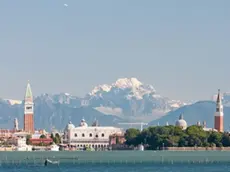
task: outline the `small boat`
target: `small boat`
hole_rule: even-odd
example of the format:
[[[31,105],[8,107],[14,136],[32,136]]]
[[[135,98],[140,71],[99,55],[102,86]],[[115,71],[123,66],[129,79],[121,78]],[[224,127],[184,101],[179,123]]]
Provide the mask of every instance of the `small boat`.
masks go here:
[[[52,161],[48,159],[46,159],[44,165],[47,166],[49,164],[55,164],[59,165],[59,161]]]

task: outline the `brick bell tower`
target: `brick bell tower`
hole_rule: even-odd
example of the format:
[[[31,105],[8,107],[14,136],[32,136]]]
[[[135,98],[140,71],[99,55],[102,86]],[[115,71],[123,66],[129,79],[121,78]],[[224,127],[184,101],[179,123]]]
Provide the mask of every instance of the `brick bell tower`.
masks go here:
[[[32,134],[34,133],[34,117],[33,119],[34,111],[34,106],[32,93],[31,88],[28,80],[25,96],[24,103],[24,131]]]
[[[222,132],[224,131],[223,122],[224,122],[223,119],[224,121],[223,117],[224,115],[223,111],[223,107],[221,99],[222,98],[220,94],[220,90],[219,88],[218,93],[216,104],[216,109],[214,121],[214,127],[217,131]]]

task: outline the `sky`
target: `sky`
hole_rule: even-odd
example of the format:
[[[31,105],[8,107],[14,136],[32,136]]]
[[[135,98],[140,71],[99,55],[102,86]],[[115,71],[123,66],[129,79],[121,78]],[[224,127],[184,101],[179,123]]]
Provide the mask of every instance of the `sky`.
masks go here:
[[[179,0],[162,0],[158,1],[152,0],[141,1],[137,0],[59,0],[41,0],[37,1],[25,0],[16,1],[10,0],[2,0],[0,7],[0,73],[1,77],[0,92],[0,97],[12,99],[23,99],[27,80],[30,80],[32,91],[35,96],[45,93],[55,93],[66,92],[78,96],[83,96],[92,90],[95,85],[115,82],[118,78],[129,77],[135,77],[144,83],[153,85],[159,94],[173,99],[188,100],[197,100],[210,99],[212,94],[216,93],[219,87],[223,92],[230,91],[229,67],[230,63],[230,21],[230,0],[195,0],[191,1]],[[64,4],[68,4],[67,8]]]

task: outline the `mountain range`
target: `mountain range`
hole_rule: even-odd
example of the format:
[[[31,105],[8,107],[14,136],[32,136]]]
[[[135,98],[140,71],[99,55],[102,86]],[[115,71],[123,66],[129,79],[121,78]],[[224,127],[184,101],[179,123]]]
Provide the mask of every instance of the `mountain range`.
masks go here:
[[[128,121],[149,120],[156,119],[169,111],[184,105],[184,103],[179,101],[169,99],[158,94],[152,85],[144,84],[135,78],[121,78],[111,84],[105,84],[97,86],[82,98],[65,93],[55,94],[56,95],[48,94],[43,94],[34,98],[35,108],[35,128],[44,128],[48,130],[53,127],[60,129],[63,129],[70,119],[75,125],[83,118],[91,124],[96,117],[102,125],[116,125],[114,123]],[[20,124],[23,124],[23,101],[17,100],[5,99],[0,101],[0,128],[8,128],[13,126],[13,119],[18,118]]]
[[[194,122],[191,118],[193,115],[195,121],[200,120],[200,116],[195,115],[200,113],[198,111],[204,107],[202,114],[209,114],[213,114],[211,105],[207,106],[205,102],[199,106],[196,106],[200,103],[184,102],[177,100],[173,100],[165,96],[159,94],[152,85],[142,83],[136,78],[121,78],[110,84],[104,84],[96,86],[87,94],[83,97],[74,96],[67,93],[53,94],[47,94],[47,93],[34,97],[35,109],[35,128],[44,128],[49,131],[53,127],[59,129],[63,129],[70,119],[76,126],[83,117],[90,125],[96,118],[101,125],[116,125],[120,122],[147,122],[152,121],[151,124],[157,122],[164,123],[167,121],[173,124],[182,110],[185,114],[185,118],[189,114],[189,121]],[[12,128],[14,118],[18,118],[18,119],[22,129],[23,119],[23,100],[0,99],[0,128]],[[230,94],[225,93],[223,101],[226,106],[230,106]],[[204,116],[208,119],[208,115]]]

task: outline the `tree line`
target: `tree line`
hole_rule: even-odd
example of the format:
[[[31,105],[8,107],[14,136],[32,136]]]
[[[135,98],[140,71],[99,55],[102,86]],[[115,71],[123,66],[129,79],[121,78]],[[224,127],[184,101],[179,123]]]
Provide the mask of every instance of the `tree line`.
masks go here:
[[[186,130],[182,130],[180,127],[174,126],[170,125],[172,126],[156,126],[145,129],[141,132],[140,130],[133,128],[126,130],[125,136],[126,142],[124,143],[130,146],[137,146],[141,144],[142,144],[148,149],[154,150],[159,149],[163,147],[196,147],[194,146],[201,147],[226,147],[230,146],[230,138],[229,133],[225,132],[226,133],[222,133],[213,131],[204,131],[202,127],[197,125],[189,126]]]

